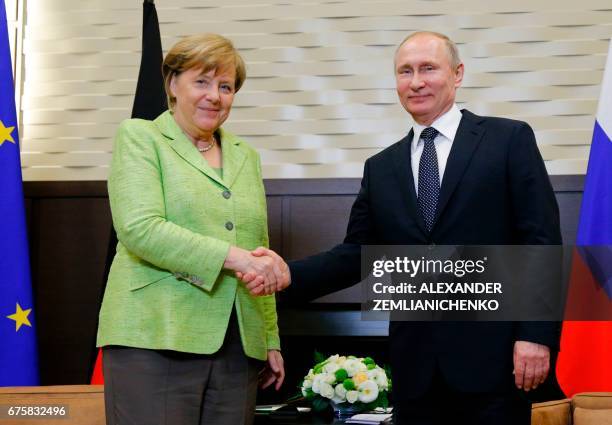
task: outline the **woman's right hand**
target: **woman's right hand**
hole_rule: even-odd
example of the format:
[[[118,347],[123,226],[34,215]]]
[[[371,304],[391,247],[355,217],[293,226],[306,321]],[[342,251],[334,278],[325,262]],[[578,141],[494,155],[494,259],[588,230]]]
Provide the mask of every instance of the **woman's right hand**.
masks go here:
[[[288,287],[291,283],[291,276],[289,267],[285,261],[274,251],[264,247],[259,247],[251,252],[251,255],[257,257],[268,257],[272,259],[274,263],[274,271],[276,279],[276,287],[266,287],[263,278],[253,273],[244,274],[237,271],[236,276],[245,283],[248,290],[254,295],[267,295],[272,293],[281,291]]]
[[[232,246],[229,251],[224,264],[224,268],[232,270],[239,276],[248,275],[255,276],[258,283],[255,290],[250,292],[254,295],[269,295],[275,292],[278,282],[283,279],[282,272],[272,257],[266,256],[253,256],[251,252],[238,247]]]

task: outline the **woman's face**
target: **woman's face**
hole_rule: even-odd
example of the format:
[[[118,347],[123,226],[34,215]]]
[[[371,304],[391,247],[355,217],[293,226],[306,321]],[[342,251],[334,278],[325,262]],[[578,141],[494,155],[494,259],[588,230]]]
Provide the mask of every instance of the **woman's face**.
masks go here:
[[[224,123],[230,112],[235,92],[235,68],[228,67],[222,70],[216,69],[203,73],[201,68],[192,68],[172,77],[170,84],[171,91],[176,100],[174,111],[175,118],[184,131],[196,138],[207,138]]]

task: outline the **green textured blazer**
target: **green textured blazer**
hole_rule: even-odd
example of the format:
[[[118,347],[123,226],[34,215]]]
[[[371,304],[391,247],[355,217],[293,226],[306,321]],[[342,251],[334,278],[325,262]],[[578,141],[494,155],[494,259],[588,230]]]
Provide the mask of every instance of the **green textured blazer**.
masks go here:
[[[216,352],[222,345],[232,310],[235,305],[244,351],[250,357],[265,360],[268,349],[280,349],[275,300],[274,296],[253,297],[231,272],[222,267],[230,246],[234,245],[248,250],[268,245],[267,211],[258,153],[232,134],[220,129],[223,171],[221,178],[210,166],[179,128],[168,110],[153,121],[134,119],[124,121],[120,126],[116,138],[108,185],[113,221],[119,241],[110,272],[100,313],[97,346],[117,345],[207,354]]]

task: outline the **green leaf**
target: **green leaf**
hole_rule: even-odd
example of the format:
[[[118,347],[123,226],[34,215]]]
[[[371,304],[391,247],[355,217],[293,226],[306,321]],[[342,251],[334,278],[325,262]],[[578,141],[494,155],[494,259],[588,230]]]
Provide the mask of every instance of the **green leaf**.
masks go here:
[[[368,364],[367,365],[367,369],[370,370],[375,369],[376,365],[374,363],[370,363]]]
[[[325,410],[329,405],[329,400],[325,398],[321,397],[317,397],[313,400],[312,404],[313,408],[314,411],[319,412]]]
[[[353,380],[349,378],[344,380],[343,383],[344,388],[348,391],[353,390],[355,389],[355,385]]]
[[[305,398],[300,389],[300,392],[295,394],[287,399],[285,402],[287,403],[291,403]]]
[[[319,364],[324,362],[329,357],[327,356],[326,356],[320,352],[315,350],[314,355],[314,360],[316,364]]]
[[[335,374],[336,380],[339,382],[343,382],[344,380],[348,378],[348,373],[345,369],[341,368],[335,372]]]
[[[390,381],[392,375],[391,373],[391,369],[389,365],[384,365],[383,368],[386,374]]]
[[[364,404],[364,410],[366,410],[368,411],[376,409],[377,406],[378,408],[378,399],[372,402]]]
[[[363,361],[366,365],[370,364],[374,364],[375,366],[375,364],[374,360],[370,357],[366,357]]]
[[[305,391],[306,393],[305,398],[308,400],[313,400],[315,398],[316,394],[312,389],[306,389]]]
[[[386,391],[381,391],[377,399],[379,402],[380,407],[387,408],[388,408],[389,404],[388,396]]]

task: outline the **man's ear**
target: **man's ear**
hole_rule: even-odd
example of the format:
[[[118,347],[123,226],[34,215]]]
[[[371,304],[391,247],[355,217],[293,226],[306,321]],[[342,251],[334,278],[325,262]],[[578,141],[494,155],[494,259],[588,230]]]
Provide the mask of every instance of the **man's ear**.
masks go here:
[[[465,64],[461,63],[457,66],[455,73],[455,88],[458,88],[461,84],[463,79],[464,73],[464,65]]]

